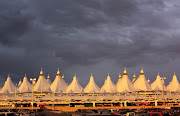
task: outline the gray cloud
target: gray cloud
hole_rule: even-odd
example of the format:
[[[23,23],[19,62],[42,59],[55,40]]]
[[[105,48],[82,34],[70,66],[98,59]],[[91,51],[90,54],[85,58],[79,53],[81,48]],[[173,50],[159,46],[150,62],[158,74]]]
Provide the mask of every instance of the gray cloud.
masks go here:
[[[6,78],[7,73],[11,73],[15,76],[14,81],[16,81],[23,77],[24,73],[28,73],[29,77],[38,76],[38,71],[40,67],[44,67],[45,72],[52,74],[52,79],[54,78],[56,69],[60,66],[62,71],[67,75],[67,81],[70,82],[74,72],[79,73],[80,82],[88,79],[88,75],[92,70],[98,77],[98,83],[102,84],[107,73],[108,70],[113,73],[112,78],[115,83],[120,68],[125,67],[129,67],[131,77],[132,73],[137,72],[137,68],[142,66],[147,67],[147,75],[153,79],[154,79],[159,69],[165,76],[171,76],[170,72],[172,72],[179,67],[177,65],[172,68],[164,69],[164,65],[167,67],[171,67],[174,62],[179,65],[179,46],[180,42],[179,37],[179,7],[180,3],[178,1],[156,0],[124,0],[112,1],[106,0],[100,1],[92,0],[87,2],[82,0],[78,1],[56,0],[55,1],[43,0],[36,1],[36,0],[29,1],[25,0],[16,0],[12,1],[0,1],[0,54],[0,67],[2,78]],[[86,69],[82,73],[82,69]]]

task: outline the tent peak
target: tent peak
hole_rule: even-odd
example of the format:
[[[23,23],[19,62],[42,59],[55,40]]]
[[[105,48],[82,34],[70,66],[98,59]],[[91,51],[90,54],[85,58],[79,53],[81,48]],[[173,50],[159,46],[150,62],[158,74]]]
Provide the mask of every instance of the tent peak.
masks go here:
[[[43,75],[43,71],[41,67],[40,75]]]
[[[126,66],[123,73],[123,75],[127,75],[127,73]]]
[[[64,79],[64,73],[62,76],[62,79]]]
[[[175,71],[174,74],[175,75],[176,75]]]
[[[58,75],[60,75],[60,71],[58,67],[57,74]]]
[[[47,80],[51,79],[50,78],[50,75],[48,73]]]
[[[9,73],[7,79],[8,80],[12,79],[11,78]]]
[[[91,73],[91,78],[93,75],[93,73]]]
[[[93,82],[94,80],[94,78],[92,73],[91,72],[90,81]]]
[[[76,73],[75,74],[73,78],[73,80],[77,80]]]
[[[121,78],[121,74],[119,72],[119,80]]]
[[[93,78],[93,75],[92,72],[90,78]]]
[[[111,79],[110,78],[110,74],[108,72],[107,80]]]
[[[160,76],[160,73],[158,71],[158,76]]]
[[[143,67],[142,66],[140,73],[141,74],[143,75],[144,73]]]
[[[136,78],[136,76],[134,72],[133,78]]]
[[[132,82],[133,84],[136,80],[136,77],[135,72],[133,76]]]

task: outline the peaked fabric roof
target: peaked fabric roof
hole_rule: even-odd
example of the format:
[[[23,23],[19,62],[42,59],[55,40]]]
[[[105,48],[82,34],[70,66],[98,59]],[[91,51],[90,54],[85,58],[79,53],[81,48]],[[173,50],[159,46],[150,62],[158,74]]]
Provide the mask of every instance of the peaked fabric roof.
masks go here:
[[[159,92],[163,91],[162,90],[158,88],[160,87],[156,86],[156,89],[155,87],[154,91]]]
[[[145,77],[143,69],[140,71],[140,74],[136,81],[134,83],[134,87],[136,90],[140,90],[145,91],[152,90],[151,87],[147,81]]]
[[[47,80],[49,83],[50,85],[51,83],[51,82],[49,74],[48,73]]]
[[[107,81],[106,77],[103,85],[100,90],[100,93],[106,93],[105,88],[104,90],[105,84]]]
[[[117,92],[126,92],[124,91],[133,92],[134,90],[134,88],[132,83],[128,77],[126,69],[125,68],[123,75],[123,76],[120,82],[119,83],[118,82],[116,86]]]
[[[20,93],[25,92],[30,92],[32,90],[32,86],[28,80],[25,74],[25,78],[24,76],[23,81],[21,85],[18,90],[19,90]]]
[[[66,91],[67,87],[67,85],[65,81],[61,78],[59,68],[56,75],[56,76],[53,82],[50,87],[53,92],[60,92],[60,90],[64,92]]]
[[[74,93],[81,93],[82,88],[83,89],[81,85],[80,85],[76,76],[76,73],[71,83],[67,88],[66,92],[69,93],[72,91]]]
[[[136,80],[136,77],[135,72],[133,76],[132,82],[133,84]]]
[[[117,87],[122,79],[121,75],[119,73],[119,77],[118,80],[116,84],[116,90],[117,88]]]
[[[90,80],[86,87],[84,88],[84,92],[87,93],[99,93],[100,91],[100,89],[95,82],[94,79],[93,75],[91,74]]]
[[[13,93],[18,92],[17,88],[13,83],[10,76],[8,75],[7,79],[3,87],[0,92],[1,93]]]
[[[64,79],[64,73],[62,76],[62,79]]]
[[[44,76],[42,69],[41,69],[40,73],[39,78],[34,87],[34,91],[39,92],[51,92],[50,88],[50,84],[49,83]]]
[[[70,89],[66,90],[66,93],[75,93],[71,90],[73,89]]]
[[[104,90],[108,93],[115,93],[116,91],[116,87],[114,83],[112,81],[110,77],[109,72],[107,78],[107,79],[103,86],[101,87],[101,91],[105,91]]]
[[[20,87],[22,83],[21,78],[18,84],[18,87]]]
[[[150,79],[148,78],[147,82],[150,84]]]
[[[162,92],[163,90],[163,81],[162,81],[160,76],[159,73],[158,74],[155,81],[151,84],[151,85],[152,90],[156,91],[154,90],[158,87]],[[165,86],[164,87],[164,91],[166,91],[167,90]]]
[[[180,86],[179,82],[175,73],[174,74],[172,80],[167,87],[167,90],[172,91],[179,91],[180,90]]]

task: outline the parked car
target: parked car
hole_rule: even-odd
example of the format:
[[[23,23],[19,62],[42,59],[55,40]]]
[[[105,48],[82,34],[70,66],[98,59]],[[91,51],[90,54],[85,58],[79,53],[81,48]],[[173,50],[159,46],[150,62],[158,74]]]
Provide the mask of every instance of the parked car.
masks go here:
[[[78,110],[73,113],[72,112],[72,116],[78,116],[89,115],[93,115],[98,114],[91,110],[79,110],[81,109]]]
[[[162,116],[164,115],[160,112],[149,112],[148,114],[147,112],[145,116]]]
[[[126,116],[135,116],[135,112],[128,112],[127,111]]]

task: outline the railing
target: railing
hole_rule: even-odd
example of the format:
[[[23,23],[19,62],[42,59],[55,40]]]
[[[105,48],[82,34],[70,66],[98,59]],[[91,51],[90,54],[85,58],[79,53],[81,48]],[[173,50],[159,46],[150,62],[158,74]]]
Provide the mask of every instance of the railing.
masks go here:
[[[171,106],[125,106],[127,107],[121,106],[123,107],[117,106],[110,106],[96,107],[69,107],[57,106],[53,107],[47,106],[44,108],[54,110],[70,111],[75,111],[79,109],[138,109],[153,108],[171,108]],[[176,105],[178,106],[172,106],[175,107],[180,107],[180,105]]]

